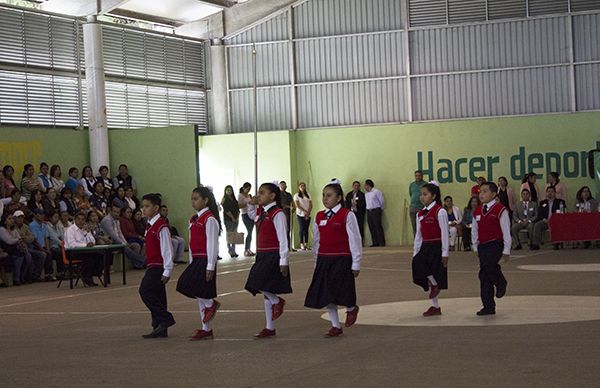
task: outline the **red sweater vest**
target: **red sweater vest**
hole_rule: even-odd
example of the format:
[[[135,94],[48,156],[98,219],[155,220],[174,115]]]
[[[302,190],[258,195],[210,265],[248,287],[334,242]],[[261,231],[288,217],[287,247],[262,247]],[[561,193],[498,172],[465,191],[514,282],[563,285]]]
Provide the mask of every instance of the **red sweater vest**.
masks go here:
[[[498,202],[496,202],[488,211],[484,216],[483,211],[483,205],[481,205],[474,211],[474,222],[477,222],[478,232],[478,240],[479,244],[483,244],[494,241],[503,241],[503,235],[500,222],[500,218],[502,214],[506,209],[505,207]]]
[[[318,256],[350,256],[351,254],[349,243],[349,238],[346,229],[346,220],[350,210],[342,207],[342,208],[328,220],[325,211],[318,212],[316,216],[316,222],[319,229],[320,238]]]
[[[159,234],[163,228],[168,228],[168,224],[164,218],[160,217],[146,232],[145,238],[146,250],[146,263],[147,267],[163,267],[163,258],[161,253],[160,238]]]
[[[192,258],[207,258],[207,242],[206,225],[210,217],[214,218],[214,216],[210,210],[205,212],[199,217],[197,215],[193,216],[190,220],[190,249],[192,254]]]
[[[261,205],[257,210],[257,219],[255,222],[257,233],[257,252],[279,252],[279,241],[276,230],[275,225],[273,221],[275,216],[283,210],[276,206],[271,207],[266,213]],[[261,223],[261,214],[265,213],[262,220]]]
[[[420,219],[420,230],[422,237],[424,243],[433,242],[441,242],[441,230],[439,226],[438,218],[438,214],[442,207],[436,203],[425,215],[425,209],[419,211],[418,216]]]

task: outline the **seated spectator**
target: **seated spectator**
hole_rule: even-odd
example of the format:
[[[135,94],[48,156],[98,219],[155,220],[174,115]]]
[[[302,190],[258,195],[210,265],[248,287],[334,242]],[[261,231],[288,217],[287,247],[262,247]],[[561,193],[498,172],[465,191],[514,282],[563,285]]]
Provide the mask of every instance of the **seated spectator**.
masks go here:
[[[57,193],[61,193],[64,188],[65,188],[65,184],[61,177],[62,176],[61,169],[59,165],[52,165],[50,169],[50,177],[51,187],[54,188]]]
[[[82,171],[82,177],[79,182],[81,186],[84,188],[84,192],[87,198],[91,197],[95,191],[94,186],[97,181],[93,174],[93,169],[89,166],[85,166]]]
[[[109,205],[111,204],[111,198],[113,197],[113,193],[111,189],[105,187],[104,190],[104,196],[107,200]]]
[[[444,208],[448,214],[449,234],[449,239],[450,251],[456,251],[456,242],[458,236],[462,235],[462,228],[460,227],[462,220],[462,215],[460,209],[456,206],[454,206],[452,197],[447,195],[444,199]]]
[[[547,182],[544,189],[545,190],[550,186],[554,186],[556,193],[556,198],[561,199],[566,202],[567,198],[567,188],[564,182],[561,181],[559,173],[555,172],[551,172],[548,175]]]
[[[60,213],[60,219],[59,223],[62,227],[65,232],[72,224],[71,219],[72,219],[70,214],[67,212],[65,211]]]
[[[30,193],[31,197],[28,201],[27,207],[30,209],[32,213],[37,209],[39,209],[44,210],[43,195],[42,191],[40,190],[34,190]],[[29,219],[26,220],[30,222],[33,218]]]
[[[21,191],[24,197],[29,201],[31,198],[31,193],[37,190],[42,190],[38,180],[34,175],[35,171],[32,164],[25,164],[22,176],[21,187]]]
[[[543,197],[538,186],[536,182],[537,176],[534,172],[530,172],[524,176],[520,190],[526,189],[530,191],[531,197],[531,201],[535,202],[539,204]]]
[[[102,227],[101,228],[100,220],[96,212],[89,212],[87,216],[86,223],[86,228],[94,237],[96,241],[96,245],[107,245],[112,243],[112,239],[106,233]]]
[[[69,176],[65,184],[66,187],[70,189],[72,193],[76,193],[76,187],[80,185],[80,181],[78,179],[79,172],[77,168],[73,167],[71,167],[68,172]]]
[[[4,199],[8,197],[9,196],[6,192],[6,188],[4,184],[4,180],[5,180],[3,172],[0,171],[0,204],[4,204]]]
[[[75,192],[74,201],[76,205],[76,207],[78,211],[83,211],[87,216],[87,212],[91,211],[92,206],[85,193],[85,189],[80,185],[78,185]]]
[[[498,177],[498,198],[501,204],[508,210],[512,220],[512,212],[514,211],[515,201],[515,197],[514,192],[512,188],[508,186],[508,180],[504,177]]]
[[[598,206],[598,200],[594,199],[588,186],[582,186],[576,194],[576,199],[575,206],[576,212],[585,213],[595,213],[599,211]]]
[[[52,258],[56,263],[57,271],[58,274],[64,273],[64,266],[62,254],[62,243],[64,240],[64,233],[65,231],[60,221],[60,214],[57,212],[52,212],[47,215],[49,220],[47,224],[48,230],[48,238],[50,245],[50,254]]]
[[[520,203],[516,205],[513,214],[513,224],[511,229],[512,235],[512,239],[515,244],[515,250],[521,250],[522,246],[520,238],[520,231],[526,228],[529,238],[529,244],[531,247],[533,236],[533,229],[538,216],[538,206],[536,202],[531,201],[529,189],[523,189],[521,193],[521,199]]]
[[[124,249],[126,257],[130,260],[136,269],[142,269],[145,265],[145,257],[142,253],[142,246],[136,243],[128,243],[122,232],[119,220],[121,211],[119,207],[112,205],[110,213],[101,220],[101,225],[107,235],[111,237],[113,243],[126,245],[125,249]]]
[[[465,251],[470,251],[472,242],[471,241],[471,233],[474,213],[481,203],[478,197],[471,197],[468,202],[467,207],[465,207],[461,224],[462,228],[462,237],[463,246]]]
[[[3,221],[0,221],[0,242],[4,250],[9,254],[10,260],[13,266],[13,285],[18,286],[22,284],[30,282],[33,264],[32,263],[31,255],[28,254],[27,247],[24,241],[22,240],[16,227],[15,219],[12,214],[8,214]]]
[[[137,234],[141,236],[145,236],[146,224],[144,220],[143,215],[141,209],[136,209],[133,215],[133,223]]]
[[[117,176],[113,178],[113,189],[117,189],[119,187],[131,187],[133,191],[133,195],[137,195],[137,185],[133,177],[128,174],[128,166],[122,163],[119,167],[119,172]]]
[[[33,219],[33,214],[30,209],[26,206],[26,202],[22,201],[23,198],[20,191],[17,189],[15,187],[11,193],[11,202],[5,205],[4,214],[13,214],[17,211],[20,211],[24,213],[26,219]]]
[[[40,209],[36,209],[34,212],[34,220],[29,224],[29,228],[35,239],[34,244],[36,249],[44,253],[45,253],[44,270],[44,281],[54,281],[57,279],[53,274],[53,257],[50,250],[49,230],[45,220],[46,216],[44,211]]]
[[[6,271],[8,266],[11,270],[12,268],[12,258],[10,258],[9,254],[4,251],[1,246],[1,240],[0,242],[0,288],[4,288],[8,287],[8,285],[6,279]],[[1,188],[0,188],[1,191],[3,189]]]
[[[94,246],[96,242],[92,234],[86,230],[85,225],[87,214],[83,212],[78,212],[75,217],[75,224],[66,229],[64,238],[65,248],[90,247]],[[81,273],[84,284],[89,287],[94,287],[99,285],[93,281],[93,276],[101,276],[103,269],[103,257],[101,254],[93,253],[77,253],[77,259],[81,261]]]
[[[556,192],[554,187],[550,186],[546,189],[546,199],[541,202],[538,207],[538,214],[537,221],[534,225],[533,232],[533,239],[530,246],[530,250],[538,250],[542,242],[542,237],[544,232],[549,229],[548,223],[553,214],[560,212],[561,208],[566,210],[566,206],[564,201],[556,198]],[[555,244],[553,248],[558,250],[559,244]]]
[[[38,282],[42,281],[41,275],[43,267],[47,259],[47,255],[25,222],[25,216],[23,212],[18,211],[13,214],[15,219],[16,227],[20,236],[27,246],[27,251],[31,258],[33,264],[31,281]],[[35,212],[42,212],[44,211],[39,209]]]
[[[471,190],[471,197],[479,197],[480,189],[481,185],[486,182],[486,180],[483,176],[479,176],[478,178],[477,176],[477,184],[472,187]]]
[[[133,188],[129,186],[125,186],[125,199],[127,206],[133,210],[141,208],[140,207],[140,203],[136,196],[135,197],[135,192]]]
[[[99,169],[99,173],[100,175],[95,179],[98,181],[102,182],[105,188],[111,190],[112,192],[113,188],[113,182],[111,178],[109,176],[109,170],[107,166],[101,166]]]
[[[145,243],[145,239],[143,234],[138,234],[135,228],[133,221],[133,211],[129,207],[121,208],[121,215],[119,220],[122,232],[126,239],[130,243],[136,243],[143,247]]]
[[[49,172],[49,165],[44,162],[43,161],[40,165],[40,173],[38,176],[39,189],[43,192],[47,192],[47,191],[52,185]]]
[[[45,199],[42,201],[44,210],[47,215],[51,212],[58,212],[60,211],[60,207],[59,202],[57,198],[57,191],[52,187],[50,187],[47,191],[47,195]]]
[[[104,195],[104,186],[102,182],[98,181],[94,185],[94,193],[89,197],[89,201],[92,206],[92,211],[96,212],[100,220],[108,213],[108,199]]]
[[[61,191],[61,196],[59,204],[60,212],[67,212],[70,216],[74,216],[77,211],[77,205],[73,198],[73,193],[70,188],[66,187]]]
[[[160,216],[165,219],[169,227],[171,234],[171,238],[173,246],[174,263],[179,264],[185,263],[183,258],[183,254],[185,249],[185,242],[183,238],[179,236],[177,229],[170,224],[168,217],[168,207],[165,205],[161,205],[160,210]]]
[[[10,196],[13,190],[17,188],[15,184],[13,176],[14,176],[14,168],[9,165],[5,165],[2,171],[4,178],[3,182],[4,190],[4,195],[6,196]]]
[[[122,209],[129,206],[126,202],[125,195],[125,188],[123,187],[118,187],[114,195],[112,197],[110,201],[111,205],[115,205],[121,208]]]

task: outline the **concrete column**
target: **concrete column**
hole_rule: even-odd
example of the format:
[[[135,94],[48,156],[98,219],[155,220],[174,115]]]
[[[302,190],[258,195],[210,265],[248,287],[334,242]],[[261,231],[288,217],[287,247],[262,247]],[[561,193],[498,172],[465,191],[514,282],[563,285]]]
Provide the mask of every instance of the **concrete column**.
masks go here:
[[[229,104],[227,78],[226,49],[220,38],[216,38],[211,41],[211,49],[212,99],[212,112],[214,127],[212,131],[213,134],[224,134],[229,133]]]
[[[87,105],[89,129],[90,163],[95,173],[98,171],[99,167],[103,165],[110,166],[109,160],[108,132],[107,127],[106,104],[105,85],[102,34],[101,26],[97,21],[96,16],[88,16],[87,21],[83,26],[87,99]]]

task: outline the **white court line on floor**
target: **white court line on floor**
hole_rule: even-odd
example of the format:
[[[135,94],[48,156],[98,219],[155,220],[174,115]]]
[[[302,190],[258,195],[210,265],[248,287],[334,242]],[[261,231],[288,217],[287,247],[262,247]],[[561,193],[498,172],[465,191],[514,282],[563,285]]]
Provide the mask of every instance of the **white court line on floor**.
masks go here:
[[[148,310],[140,310],[138,311],[61,311],[39,312],[0,312],[0,316],[49,316],[72,315],[122,315],[141,314],[148,315]],[[220,314],[224,313],[229,314],[236,313],[257,313],[264,314],[264,309],[248,310],[230,309],[232,310],[219,309],[218,312]],[[169,310],[173,314],[199,314],[198,310]],[[319,310],[311,310],[307,309],[303,310],[294,310],[286,309],[284,313],[312,313],[319,312]]]

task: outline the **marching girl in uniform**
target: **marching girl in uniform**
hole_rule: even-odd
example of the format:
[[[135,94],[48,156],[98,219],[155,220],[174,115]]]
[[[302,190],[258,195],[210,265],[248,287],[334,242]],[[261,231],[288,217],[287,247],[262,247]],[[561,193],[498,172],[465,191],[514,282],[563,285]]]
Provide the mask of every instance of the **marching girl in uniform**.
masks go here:
[[[266,320],[266,327],[260,332],[256,334],[255,338],[266,338],[275,336],[276,332],[273,322],[283,314],[286,301],[277,295],[292,293],[288,260],[289,253],[287,235],[287,220],[281,206],[281,194],[278,185],[273,183],[263,183],[259,189],[257,197],[259,207],[255,210],[250,207],[248,216],[255,220],[257,235],[257,251],[256,260],[250,271],[246,284],[245,289],[254,295],[259,293],[263,294]]]
[[[356,303],[356,297],[355,278],[359,276],[362,253],[362,241],[357,220],[353,212],[343,206],[344,202],[343,192],[339,181],[334,180],[323,188],[322,200],[326,209],[317,213],[313,227],[313,253],[316,260],[316,264],[312,280],[305,299],[305,307],[320,309],[327,307],[332,327],[324,336],[329,337],[337,337],[343,334],[338,314],[338,306],[346,306],[346,317],[345,326],[350,328],[356,321],[359,309]]]
[[[442,315],[438,300],[439,291],[448,287],[447,271],[449,239],[448,220],[448,215],[446,211],[441,205],[441,195],[437,182],[431,182],[421,187],[420,199],[424,207],[417,215],[416,226],[416,233],[414,243],[414,251],[412,263],[413,282],[423,288],[426,293],[428,290],[432,305],[423,315],[424,317]]]
[[[189,260],[190,264],[181,275],[177,284],[177,291],[186,296],[197,300],[199,306],[202,325],[201,329],[196,330],[195,334],[190,337],[191,341],[213,339],[213,331],[210,324],[220,306],[219,302],[213,298],[217,297],[216,286],[216,263],[218,259],[218,241],[221,228],[218,207],[213,194],[208,187],[199,187],[193,190],[191,200],[192,206],[196,212],[189,222]]]

